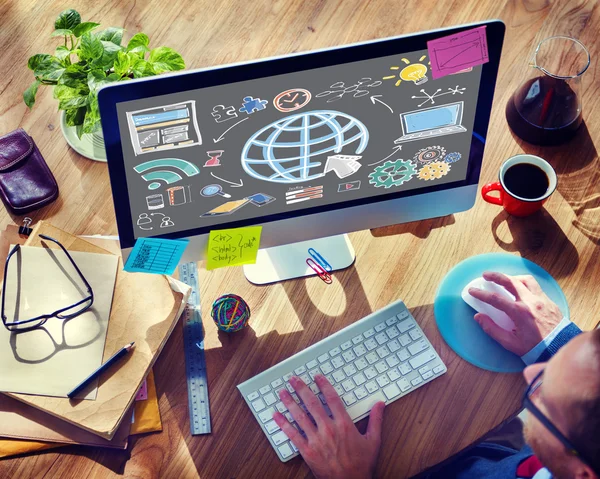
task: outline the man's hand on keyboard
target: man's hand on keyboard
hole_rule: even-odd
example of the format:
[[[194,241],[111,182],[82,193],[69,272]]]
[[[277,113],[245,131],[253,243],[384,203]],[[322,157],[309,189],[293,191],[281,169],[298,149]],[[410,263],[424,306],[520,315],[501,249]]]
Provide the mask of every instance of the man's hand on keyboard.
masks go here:
[[[513,320],[515,327],[511,332],[500,327],[487,315],[480,313],[476,314],[474,318],[486,333],[508,350],[520,356],[524,355],[533,348],[555,328],[562,319],[562,314],[558,306],[547,297],[535,279],[531,276],[511,276],[495,272],[483,272],[483,279],[491,281],[503,287],[515,297],[515,302],[493,293],[474,288],[469,289],[469,294],[478,299],[506,313]]]
[[[273,417],[277,424],[296,446],[306,462],[318,479],[351,478],[363,479],[372,477],[381,443],[381,429],[385,404],[379,401],[372,408],[367,431],[364,435],[360,434],[346,411],[342,401],[333,387],[323,375],[316,375],[314,379],[331,413],[331,418],[320,400],[306,385],[300,378],[292,377],[289,381],[306,408],[310,416],[297,404],[287,390],[280,391],[280,398],[298,425],[304,431],[305,437],[280,413],[276,412]]]

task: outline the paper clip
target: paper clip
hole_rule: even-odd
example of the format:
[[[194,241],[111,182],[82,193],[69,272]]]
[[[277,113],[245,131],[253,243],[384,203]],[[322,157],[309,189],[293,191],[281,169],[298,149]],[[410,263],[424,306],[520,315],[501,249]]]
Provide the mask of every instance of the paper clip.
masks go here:
[[[331,265],[313,248],[309,248],[308,251],[309,255],[324,269],[330,273],[333,269]]]
[[[32,232],[33,230],[30,226],[32,222],[32,219],[26,216],[23,220],[23,225],[19,227],[19,232],[18,230],[19,235],[25,236],[29,236]]]
[[[311,258],[307,258],[306,261],[307,264],[325,283],[330,284],[332,283],[332,278],[330,274]]]

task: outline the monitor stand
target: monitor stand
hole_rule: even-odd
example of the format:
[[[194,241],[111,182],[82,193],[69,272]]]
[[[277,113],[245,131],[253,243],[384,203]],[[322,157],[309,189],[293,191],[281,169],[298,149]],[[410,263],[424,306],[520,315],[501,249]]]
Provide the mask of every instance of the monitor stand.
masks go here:
[[[310,256],[307,249],[312,248],[322,256],[331,266],[333,271],[344,269],[352,265],[356,257],[354,249],[346,234],[295,243],[281,246],[259,249],[256,264],[244,265],[243,267],[246,278],[252,283],[262,285],[290,279],[316,275],[315,271],[305,262]]]

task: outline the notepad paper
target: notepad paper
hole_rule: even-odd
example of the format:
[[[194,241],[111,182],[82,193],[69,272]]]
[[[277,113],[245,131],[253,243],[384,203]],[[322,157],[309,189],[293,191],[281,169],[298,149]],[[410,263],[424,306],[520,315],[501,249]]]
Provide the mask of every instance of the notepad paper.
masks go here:
[[[111,255],[76,252],[69,252],[94,292],[94,303],[89,310],[78,316],[69,320],[50,318],[41,327],[26,332],[12,333],[0,325],[0,391],[7,392],[63,397],[102,364],[103,354],[115,283],[118,257]],[[39,247],[22,246],[11,259],[8,270],[5,303],[5,311],[10,321],[17,315],[22,320],[50,313],[75,303],[87,295],[86,288],[69,260],[62,250]],[[95,387],[85,399],[95,399],[97,391]]]
[[[486,35],[486,27],[483,26],[433,40],[427,42],[428,51],[430,58],[430,66],[433,79],[437,79],[447,75],[454,74],[481,64],[487,63],[489,59]]]
[[[139,272],[171,275],[175,270],[184,252],[189,240],[185,239],[176,239],[176,240],[156,238],[138,238],[129,256],[125,265],[124,270],[130,272]]]
[[[252,226],[239,228],[210,231],[207,249],[207,270],[231,266],[256,263],[256,257],[260,245],[260,241],[262,226]]]

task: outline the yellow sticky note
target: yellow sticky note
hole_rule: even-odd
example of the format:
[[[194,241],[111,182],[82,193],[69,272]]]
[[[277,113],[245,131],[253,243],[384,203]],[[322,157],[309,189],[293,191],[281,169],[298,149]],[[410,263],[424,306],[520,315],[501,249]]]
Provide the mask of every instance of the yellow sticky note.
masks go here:
[[[255,263],[260,243],[260,238],[262,230],[262,226],[252,226],[239,228],[211,231],[209,237],[207,253],[207,270],[215,269],[230,266]]]

